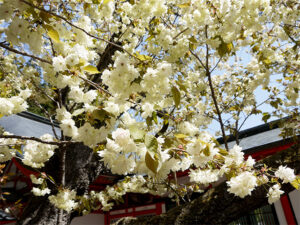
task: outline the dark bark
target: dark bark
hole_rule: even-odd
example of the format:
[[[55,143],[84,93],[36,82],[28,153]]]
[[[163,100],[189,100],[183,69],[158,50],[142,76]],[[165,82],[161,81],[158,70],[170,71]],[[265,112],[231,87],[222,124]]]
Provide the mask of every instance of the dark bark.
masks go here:
[[[108,68],[109,65],[114,63],[114,61],[112,59],[113,55],[117,52],[115,51],[122,51],[122,49],[118,47],[108,43],[103,53],[102,54],[98,54],[100,55],[100,59],[98,63],[97,64],[97,68],[100,73],[95,75],[94,76],[92,80],[93,82],[97,83],[102,84],[102,77],[101,79],[102,73],[103,71]],[[111,37],[109,41],[118,45],[122,45],[123,44],[119,41],[115,41],[116,38],[120,38],[122,34],[120,33],[116,34],[115,32]]]
[[[90,184],[101,174],[108,172],[104,167],[103,164],[91,149],[79,143],[75,144],[72,144],[65,147],[66,153],[65,180],[65,187],[69,189],[76,190],[77,195],[82,195],[87,192]],[[16,223],[19,225],[65,225],[69,224],[74,216],[77,216],[76,212],[71,214],[66,212],[61,211],[62,215],[62,221],[59,223],[59,216],[60,210],[54,207],[48,200],[48,196],[42,197],[38,197],[32,196],[23,213],[21,219]],[[63,149],[56,149],[56,153],[49,161],[46,165],[44,171],[56,180],[60,180],[61,174],[58,172],[60,167],[60,154]],[[57,191],[54,185],[49,182],[48,185],[53,191],[53,195]]]
[[[53,205],[48,201],[48,197],[38,197],[32,196],[32,197],[28,203],[27,207],[26,207],[21,219],[16,223],[19,225],[66,225],[70,224],[71,220],[71,214],[66,212],[62,211],[62,218],[60,223],[59,220],[59,216],[60,210]]]
[[[218,186],[210,189],[204,194],[190,202],[172,209],[166,213],[158,216],[131,218],[133,217],[124,218],[115,223],[118,225],[150,225],[154,224],[159,225],[198,225],[206,224],[204,225],[213,224],[227,224],[242,216],[250,211],[268,204],[267,198],[268,186],[261,186],[255,189],[250,196],[248,196],[242,199],[233,195],[228,192],[226,183],[224,182]],[[260,164],[266,163],[269,166],[276,168],[280,165],[287,165],[295,169],[296,174],[299,174],[300,170],[300,153],[299,144],[289,149],[276,154],[267,158],[257,163]],[[287,193],[295,189],[289,184],[286,184],[281,187]]]

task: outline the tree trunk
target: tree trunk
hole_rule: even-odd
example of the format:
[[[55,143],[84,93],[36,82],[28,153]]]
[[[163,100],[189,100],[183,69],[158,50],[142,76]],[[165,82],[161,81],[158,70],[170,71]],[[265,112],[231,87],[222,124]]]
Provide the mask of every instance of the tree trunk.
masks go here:
[[[141,217],[135,218],[131,217],[123,218],[115,223],[115,225],[192,225],[206,225],[227,224],[237,219],[255,209],[268,204],[267,197],[266,197],[269,187],[266,185],[256,188],[251,195],[244,198],[237,197],[227,191],[227,184],[224,182],[218,186],[210,189],[201,196],[188,203],[174,208],[168,211],[167,213],[151,217]],[[290,167],[295,169],[295,173],[299,175],[300,169],[300,151],[299,144],[292,146],[291,149],[283,151],[258,162],[257,164],[266,164],[276,169],[279,165],[287,165]],[[281,187],[287,193],[295,189],[290,184],[286,184]]]
[[[57,208],[50,203],[47,197],[35,197],[33,196],[30,200],[22,216],[21,220],[17,222],[17,225],[69,225],[71,222],[71,214]]]
[[[91,149],[79,143],[66,146],[64,149],[57,149],[55,154],[47,163],[42,171],[54,178],[55,181],[60,181],[62,175],[60,170],[62,161],[61,156],[61,152],[66,151],[65,170],[65,188],[72,190],[76,190],[77,195],[83,195],[88,192],[89,185],[101,174],[109,172],[104,168],[103,164],[97,156]],[[38,197],[32,195],[20,218],[16,225],[68,225],[74,217],[79,215],[76,212],[70,213],[58,209],[51,204],[48,199],[48,196]],[[50,182],[48,182],[48,187],[52,190],[52,194],[57,194],[57,188]],[[57,182],[57,186],[61,186],[61,182]]]

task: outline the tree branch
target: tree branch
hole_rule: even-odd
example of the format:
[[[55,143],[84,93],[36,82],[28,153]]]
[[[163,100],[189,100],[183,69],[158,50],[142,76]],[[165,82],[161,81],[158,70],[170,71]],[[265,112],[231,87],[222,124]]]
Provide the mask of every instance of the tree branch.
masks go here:
[[[192,49],[189,49],[191,53],[200,63],[204,70],[205,69],[206,71],[206,67],[202,61],[197,54],[192,51]]]
[[[214,67],[210,72],[211,73],[215,70],[222,59],[222,56],[221,56],[218,61]]]
[[[0,138],[7,139],[13,139],[26,140],[30,140],[42,143],[44,144],[55,145],[59,146],[62,145],[78,143],[79,142],[65,141],[56,142],[54,141],[44,141],[39,138],[33,137],[27,137],[15,135],[0,135]]]
[[[251,113],[248,114],[245,118],[241,124],[238,129],[239,132],[240,130],[248,118],[252,115],[253,115],[253,111],[252,109]],[[262,102],[256,106],[255,107],[256,109],[271,99],[272,99],[273,96],[270,96],[270,97]],[[277,96],[283,92],[285,90],[283,90],[281,91],[277,94]]]
[[[112,96],[112,94],[106,90],[96,83],[95,83],[92,81],[85,78],[81,76],[78,76],[79,78],[83,80],[90,85],[99,90],[105,93],[110,96]]]
[[[209,69],[209,49],[207,43],[206,46],[206,59],[205,66],[202,61],[198,56],[199,55],[195,54],[190,48],[190,51],[200,63],[205,70],[206,72],[206,76],[208,77],[209,87],[210,87],[211,93],[213,100],[214,105],[218,116],[221,129],[224,142],[224,143],[226,150],[230,150],[229,149],[226,137],[225,130],[222,118],[221,113],[219,109],[215,94],[211,77],[211,72]],[[208,26],[206,24],[205,29],[205,35],[207,39],[208,37],[207,30]]]
[[[53,102],[59,107],[59,103],[53,98],[49,95],[43,90],[34,83],[34,81],[32,81],[32,83],[38,90],[42,92],[42,94],[43,94]]]
[[[42,110],[44,111],[48,118],[51,124],[52,130],[53,133],[56,139],[60,139],[59,138],[55,130],[54,123],[51,116],[47,110],[40,104],[35,100],[34,99],[35,104]]]
[[[17,54],[19,54],[32,58],[45,63],[52,64],[52,62],[41,58],[27,53],[23,52],[20,51],[10,47],[2,43],[0,43],[0,45],[1,47],[6,49]]]
[[[186,28],[180,32],[174,37],[172,38],[175,39],[181,35],[183,33],[189,29],[190,28]]]

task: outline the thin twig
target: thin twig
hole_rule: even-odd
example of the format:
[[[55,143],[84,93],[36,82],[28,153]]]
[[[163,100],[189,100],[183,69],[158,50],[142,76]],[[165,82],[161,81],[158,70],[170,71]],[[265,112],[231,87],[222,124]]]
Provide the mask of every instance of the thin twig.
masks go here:
[[[162,183],[164,184],[174,192],[177,198],[176,201],[177,206],[181,205],[180,204],[180,200],[179,202],[180,198],[185,202],[187,201],[182,197],[180,195],[171,185],[166,182]]]
[[[58,89],[57,94],[58,92],[58,96],[59,108],[62,108],[64,106],[62,100],[62,96],[61,89]],[[65,138],[62,128],[61,131],[61,140],[65,140]]]
[[[241,124],[239,128],[238,127],[238,132],[240,130],[248,118],[252,115],[253,115],[253,111],[252,109],[251,113],[249,113]],[[255,107],[256,109],[267,102],[268,101],[274,96],[270,96],[270,97],[256,106]],[[277,96],[285,90],[283,90],[278,93],[277,93],[276,97]]]
[[[234,134],[236,143],[238,146],[240,142],[239,139],[239,132],[238,128],[239,122],[239,116],[241,112],[242,111],[238,111],[237,117],[238,117],[236,120],[235,125],[235,129],[234,127],[235,134]]]
[[[37,89],[48,98],[56,104],[57,104],[58,108],[59,107],[59,103],[53,98],[49,95],[42,89],[37,85],[35,83],[33,79],[31,77],[30,81],[31,79],[31,85],[32,83],[35,87]],[[20,73],[25,77],[24,73],[23,72],[19,70]]]
[[[221,56],[218,61],[214,67],[210,72],[211,73],[215,70],[222,59],[222,56]]]
[[[208,114],[209,113],[204,113],[204,117],[205,116],[214,120],[219,123],[219,119],[215,117]],[[225,128],[226,127],[228,129],[232,129],[229,125],[223,124]]]
[[[34,99],[35,104],[42,110],[43,110],[48,117],[49,120],[51,124],[52,130],[53,133],[56,139],[60,139],[59,138],[55,130],[54,123],[51,116],[47,110],[35,100]]]
[[[112,96],[112,94],[106,90],[96,83],[81,76],[77,76],[95,88],[100,90],[107,94],[107,95]]]
[[[206,68],[204,64],[197,54],[192,51],[194,50],[190,49],[189,49],[191,53],[200,63],[202,67],[206,70]]]
[[[209,85],[212,95],[213,100],[217,113],[219,120],[220,125],[222,133],[222,134],[224,141],[225,148],[228,150],[228,145],[225,132],[224,126],[221,115],[218,105],[215,95],[215,94],[211,78],[211,75],[208,71],[207,76],[209,81]]]
[[[187,28],[185,29],[180,32],[174,37],[172,38],[175,39],[183,33],[189,29],[190,28]]]
[[[205,70],[206,71],[206,75],[208,78],[209,85],[211,92],[211,94],[216,111],[218,116],[223,138],[225,147],[228,151],[229,150],[225,132],[224,126],[222,118],[218,105],[216,98],[215,92],[213,86],[212,80],[211,77],[211,73],[209,69],[209,49],[207,43],[206,46],[206,59],[205,66],[199,57],[190,49],[191,52],[201,64]],[[205,29],[205,35],[207,39],[208,37],[207,31],[208,27],[206,24]]]
[[[0,46],[8,50],[17,54],[19,54],[35,59],[45,63],[52,64],[52,62],[41,58],[27,53],[26,52],[22,52],[13,48],[10,47],[2,43],[0,43]]]
[[[60,146],[61,145],[69,144],[73,143],[77,143],[78,142],[66,141],[62,141],[58,142],[52,141],[44,141],[39,138],[33,137],[27,137],[15,135],[0,135],[0,138],[9,139],[13,139],[26,140],[30,140],[38,142],[45,144],[54,145]]]
[[[43,94],[52,101],[59,107],[59,103],[53,98],[49,95],[43,90],[34,83],[34,81],[32,81],[32,83],[38,90],[42,92],[42,94]]]

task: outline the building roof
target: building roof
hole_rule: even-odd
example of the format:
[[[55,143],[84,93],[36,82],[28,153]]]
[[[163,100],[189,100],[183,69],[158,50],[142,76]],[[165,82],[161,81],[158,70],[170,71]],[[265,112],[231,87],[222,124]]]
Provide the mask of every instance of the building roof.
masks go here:
[[[243,150],[247,150],[255,148],[260,146],[264,146],[275,142],[282,141],[284,137],[280,136],[281,130],[278,126],[279,121],[287,119],[288,118],[285,118],[277,120],[267,123],[247,129],[240,132],[239,133],[239,146],[243,148]],[[236,144],[235,137],[231,134],[228,139],[228,144],[229,148],[231,148]],[[217,140],[220,144],[224,144],[224,142],[223,138],[218,138]]]
[[[40,137],[42,135],[48,133],[53,135],[53,133],[50,121],[46,118],[37,115],[29,112],[23,112],[18,114],[4,117],[0,118],[0,125],[7,131],[12,133],[16,135]],[[239,133],[240,141],[239,145],[245,150],[254,148],[260,146],[279,141],[283,139],[280,135],[280,130],[277,125],[278,120],[268,123],[244,130]],[[231,135],[228,140],[228,144],[230,148],[236,143],[234,137]],[[54,124],[57,135],[60,133],[59,126],[57,123]],[[219,137],[218,142],[222,144],[224,143],[223,139]]]
[[[23,112],[18,114],[7,116],[0,118],[0,126],[1,126],[7,131],[16,135],[34,137],[39,137],[47,133],[53,135],[52,127],[50,122],[49,120],[45,118],[29,112]],[[55,123],[55,129],[57,134],[61,133],[60,132],[59,128],[57,123]]]

